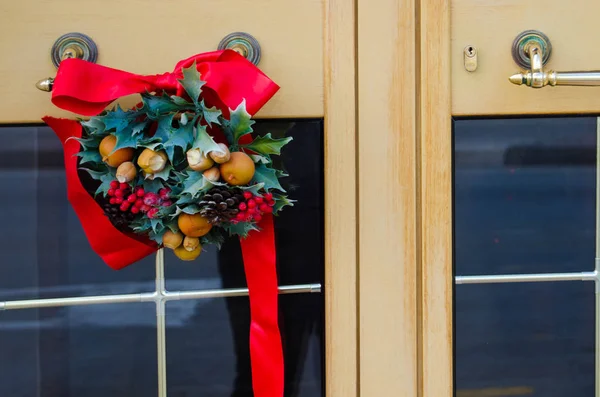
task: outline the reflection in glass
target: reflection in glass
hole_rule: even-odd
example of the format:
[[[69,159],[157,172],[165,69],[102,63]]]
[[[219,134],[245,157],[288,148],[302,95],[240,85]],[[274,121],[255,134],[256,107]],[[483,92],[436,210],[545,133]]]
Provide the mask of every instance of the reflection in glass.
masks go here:
[[[207,299],[195,301],[175,301],[167,304],[167,362],[168,392],[170,396],[186,396],[205,395],[213,397],[251,397],[251,373],[249,353],[249,332],[250,310],[247,296],[223,299]],[[295,295],[281,295],[280,300],[280,325],[283,339],[285,366],[285,397],[315,397],[324,396],[323,308],[323,294],[299,294]]]
[[[563,282],[556,283],[457,285],[455,291],[455,354],[456,396],[497,395],[560,397],[570,396],[594,397],[594,282]]]
[[[156,395],[157,383],[155,308],[154,304],[118,304],[41,309],[31,309],[0,312],[0,396],[21,397],[49,397],[70,396],[93,397],[147,397]]]
[[[456,275],[567,272],[593,270],[595,243],[596,117],[580,118],[455,120],[454,125],[454,212]]]
[[[107,267],[90,248],[77,217],[67,201],[62,149],[59,140],[49,128],[25,127],[1,127],[0,137],[4,143],[0,149],[0,223],[2,239],[0,241],[0,300],[4,300],[128,293],[148,291],[154,289],[154,258],[150,257],[133,266],[117,272]]]

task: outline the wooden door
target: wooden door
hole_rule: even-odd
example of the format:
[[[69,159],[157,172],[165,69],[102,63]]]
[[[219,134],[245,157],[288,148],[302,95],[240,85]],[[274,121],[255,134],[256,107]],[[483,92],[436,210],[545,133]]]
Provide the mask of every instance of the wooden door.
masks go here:
[[[125,293],[122,283],[136,285],[131,292],[153,286],[154,266],[151,261],[116,275],[97,270],[102,264],[88,255],[80,264],[76,252],[86,241],[76,236],[62,239],[67,223],[75,219],[63,203],[46,210],[38,204],[48,200],[57,203],[65,199],[60,160],[56,159],[57,144],[40,120],[43,115],[75,117],[50,105],[49,94],[37,90],[34,83],[57,73],[49,54],[54,41],[67,32],[79,32],[90,36],[98,46],[98,64],[141,74],[157,74],[171,71],[177,61],[200,52],[213,51],[226,34],[245,31],[257,39],[263,52],[259,67],[282,88],[256,118],[275,128],[295,124],[300,138],[317,133],[315,139],[302,140],[312,152],[306,154],[306,168],[313,169],[321,182],[307,180],[304,185],[313,186],[317,230],[300,241],[285,243],[290,249],[307,250],[302,244],[312,244],[322,275],[322,293],[314,317],[323,312],[321,335],[322,348],[289,365],[302,374],[305,385],[291,384],[286,393],[325,393],[329,396],[351,397],[357,395],[356,246],[355,69],[355,13],[353,1],[221,1],[146,2],[102,0],[83,2],[68,0],[42,3],[29,0],[3,3],[0,7],[0,52],[0,90],[4,97],[0,120],[7,158],[0,162],[7,178],[29,192],[37,201],[22,199],[23,212],[32,211],[21,223],[6,206],[2,211],[4,243],[2,249],[3,280],[0,307],[1,354],[19,358],[11,367],[17,372],[4,371],[3,394],[16,396],[20,387],[23,395],[99,394],[115,395],[117,388],[128,395],[180,395],[250,393],[239,372],[246,358],[224,359],[228,379],[243,385],[236,390],[214,384],[220,377],[210,353],[190,355],[178,341],[186,337],[174,331],[165,373],[152,364],[157,351],[152,338],[145,340],[142,333],[119,337],[121,327],[145,327],[154,322],[152,311],[142,305],[112,307],[106,311],[83,310],[91,331],[82,331],[87,323],[67,308],[41,309],[52,298],[75,298],[82,306],[94,300],[88,296],[115,296]],[[201,269],[170,268],[166,257],[167,289],[185,289],[186,281],[200,280],[192,289],[211,287]],[[172,325],[167,312],[167,348],[169,352],[169,328],[186,327],[179,315],[191,310],[187,319],[202,317],[203,309],[174,305]],[[138,353],[114,358],[120,363],[111,370],[93,371],[93,362],[108,362],[118,349],[109,335],[122,346],[137,346]],[[223,300],[220,311],[205,312],[208,334],[221,333],[211,325],[233,308]],[[88,347],[94,334],[102,351],[91,353]],[[220,353],[224,357],[238,354],[230,343]],[[24,250],[21,243],[26,235],[34,237]],[[74,268],[90,267],[89,278]],[[20,305],[30,311],[1,311]],[[131,319],[143,312],[146,317],[139,323]],[[88,374],[83,365],[87,356],[91,367]],[[170,270],[174,281],[169,287]]]
[[[600,108],[596,74],[571,75],[560,72],[600,70],[594,39],[598,32],[595,4],[581,0],[572,2],[439,0],[358,2],[359,170],[359,252],[360,395],[395,395],[429,397],[598,395],[598,338],[597,267],[598,116]],[[517,64],[512,54],[513,42],[521,33],[534,30],[551,42],[551,55],[538,75],[543,88],[529,88],[531,67]]]

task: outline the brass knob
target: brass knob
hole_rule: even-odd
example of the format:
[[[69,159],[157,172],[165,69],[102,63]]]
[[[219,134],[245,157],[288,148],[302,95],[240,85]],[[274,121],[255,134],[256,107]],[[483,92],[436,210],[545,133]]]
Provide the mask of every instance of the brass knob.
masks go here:
[[[255,65],[259,64],[261,57],[261,47],[257,40],[250,34],[242,32],[235,32],[228,35],[222,39],[218,46],[218,50],[230,49],[239,53]]]
[[[98,55],[98,50],[94,41],[87,35],[80,33],[73,32],[60,36],[53,45],[51,51],[51,58],[53,63],[57,68],[62,60],[69,58],[77,58],[96,63]],[[52,91],[54,80],[54,78],[47,78],[37,82],[35,87],[42,91],[48,92]]]

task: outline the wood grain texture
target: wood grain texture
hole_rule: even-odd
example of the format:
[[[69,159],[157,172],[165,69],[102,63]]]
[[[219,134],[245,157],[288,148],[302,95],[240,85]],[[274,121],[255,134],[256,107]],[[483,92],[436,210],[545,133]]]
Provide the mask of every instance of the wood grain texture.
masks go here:
[[[452,48],[452,110],[454,115],[544,114],[553,113],[566,114],[600,112],[599,87],[545,87],[541,89],[512,85],[507,78],[520,70],[511,55],[511,46],[515,37],[524,30],[537,29],[549,36],[553,46],[552,56],[546,68],[559,71],[600,70],[600,52],[596,50],[599,29],[597,19],[600,8],[600,2],[585,0],[560,1],[556,0],[498,0],[494,1],[476,0],[452,0]],[[479,51],[479,68],[471,74],[465,70],[463,64],[463,48],[468,45],[476,46]]]
[[[356,97],[355,38],[356,20],[354,0],[327,0],[325,4],[324,80],[325,84],[325,178],[326,280],[326,395],[333,397],[357,397],[358,378],[357,331],[357,245],[356,158]]]
[[[390,396],[417,397],[416,236],[416,123],[415,96],[416,84],[415,51],[415,2],[411,0],[358,0],[358,57],[359,103],[358,107],[359,127],[359,300],[360,396]]]
[[[75,31],[87,34],[93,38],[99,49],[98,63],[140,74],[155,74],[171,71],[177,61],[197,53],[215,50],[221,39],[231,32],[244,31],[254,35],[261,44],[263,57],[259,66],[282,88],[256,117],[323,117],[323,0],[239,0],[226,2],[218,0],[182,0],[175,2],[148,0],[21,0],[0,2],[0,76],[0,91],[5,99],[0,110],[0,123],[39,122],[43,115],[72,116],[53,107],[49,100],[49,94],[37,90],[34,85],[38,80],[55,75],[56,71],[50,60],[50,50],[55,40],[64,33]]]
[[[420,64],[419,114],[420,126],[418,133],[419,137],[420,191],[419,197],[420,233],[420,270],[421,294],[420,313],[421,327],[420,331],[421,397],[451,397],[453,392],[452,371],[452,288],[453,283],[452,266],[452,204],[451,181],[452,169],[450,43],[450,13],[448,0],[420,0],[420,34],[419,38]]]

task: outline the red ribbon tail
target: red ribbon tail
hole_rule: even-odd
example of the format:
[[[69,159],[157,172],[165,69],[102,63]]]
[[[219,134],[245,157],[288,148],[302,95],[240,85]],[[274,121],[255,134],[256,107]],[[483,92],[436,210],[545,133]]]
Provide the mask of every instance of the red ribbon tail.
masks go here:
[[[127,266],[151,254],[157,250],[157,246],[150,241],[142,242],[128,236],[116,229],[104,214],[103,210],[83,186],[77,172],[78,163],[76,155],[80,150],[80,144],[74,139],[68,138],[80,138],[82,133],[82,127],[79,121],[49,117],[42,118],[55,132],[60,139],[63,145],[68,198],[80,221],[89,242],[93,249],[103,260],[107,265],[116,270]]]
[[[272,215],[266,214],[259,225],[262,230],[250,232],[247,238],[240,240],[249,293],[251,313],[250,344],[250,350],[253,388],[255,397],[282,397],[284,389],[284,370],[282,344],[278,321],[278,287],[274,227]]]

